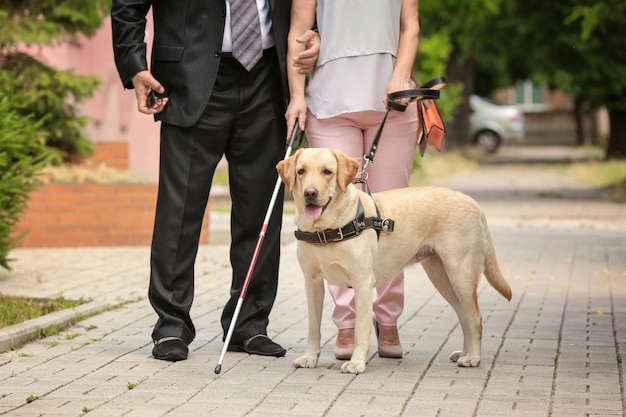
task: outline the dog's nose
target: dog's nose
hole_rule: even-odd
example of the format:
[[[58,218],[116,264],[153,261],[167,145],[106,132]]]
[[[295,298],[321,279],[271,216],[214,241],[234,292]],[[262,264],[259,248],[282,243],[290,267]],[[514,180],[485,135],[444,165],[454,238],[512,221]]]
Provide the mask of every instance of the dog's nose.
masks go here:
[[[308,199],[314,199],[318,197],[318,190],[314,187],[306,187],[304,191],[304,197]]]

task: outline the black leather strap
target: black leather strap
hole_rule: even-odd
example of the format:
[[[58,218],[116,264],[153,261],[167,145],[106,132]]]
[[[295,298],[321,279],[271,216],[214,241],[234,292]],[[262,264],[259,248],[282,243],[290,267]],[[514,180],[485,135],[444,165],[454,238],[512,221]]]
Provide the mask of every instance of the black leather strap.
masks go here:
[[[388,94],[387,106],[398,111],[404,111],[408,104],[400,104],[395,102],[395,100],[403,98],[410,98],[409,103],[410,102],[420,99],[437,99],[440,97],[439,90],[446,86],[447,81],[446,81],[445,77],[437,77],[428,81],[416,89],[403,90]]]
[[[425,88],[439,90],[445,87],[447,83],[447,81],[445,77],[435,77],[422,85],[421,88]]]
[[[428,88],[423,87],[418,89],[402,90],[398,91],[388,94],[387,106],[395,110],[399,111],[404,112],[409,103],[418,99],[437,99],[441,96],[439,90]],[[400,99],[404,99],[409,98],[408,104],[399,104],[394,101]]]
[[[408,104],[400,104],[393,101],[402,98],[410,98],[409,102],[421,99],[438,99],[440,95],[439,89],[445,87],[447,80],[443,77],[437,77],[430,80],[417,89],[403,90],[388,94],[387,109],[385,114],[378,128],[368,153],[364,155],[365,163],[363,170],[357,178],[362,177],[366,167],[369,162],[373,162],[378,145],[379,140],[388,114],[391,109],[402,112],[406,110]]]

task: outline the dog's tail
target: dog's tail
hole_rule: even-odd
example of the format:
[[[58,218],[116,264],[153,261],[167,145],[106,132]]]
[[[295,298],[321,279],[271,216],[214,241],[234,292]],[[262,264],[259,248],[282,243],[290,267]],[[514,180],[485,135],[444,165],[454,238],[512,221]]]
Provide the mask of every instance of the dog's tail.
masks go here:
[[[512,291],[509,284],[504,277],[499,267],[495,253],[495,249],[493,243],[487,224],[486,219],[483,214],[482,221],[486,235],[487,248],[485,257],[484,274],[491,286],[510,302],[512,295]]]

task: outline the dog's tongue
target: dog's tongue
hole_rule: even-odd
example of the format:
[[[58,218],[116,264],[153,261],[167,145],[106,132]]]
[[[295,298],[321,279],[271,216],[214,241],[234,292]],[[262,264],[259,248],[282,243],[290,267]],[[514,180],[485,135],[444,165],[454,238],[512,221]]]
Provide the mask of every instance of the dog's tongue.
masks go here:
[[[314,220],[320,217],[322,213],[323,209],[324,208],[313,204],[305,206],[305,215],[309,218]]]

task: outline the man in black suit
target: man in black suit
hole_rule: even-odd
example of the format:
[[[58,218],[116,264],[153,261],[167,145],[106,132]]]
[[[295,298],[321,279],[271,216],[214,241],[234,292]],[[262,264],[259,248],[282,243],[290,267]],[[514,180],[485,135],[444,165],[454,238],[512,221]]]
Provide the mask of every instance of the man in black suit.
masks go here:
[[[227,157],[232,201],[231,224],[231,262],[233,273],[229,299],[223,310],[221,321],[225,335],[231,322],[277,177],[275,166],[285,152],[286,123],[284,117],[288,96],[286,76],[286,40],[289,27],[291,0],[252,0],[246,11],[256,3],[259,14],[263,49],[260,60],[247,69],[232,53],[232,32],[231,6],[236,0],[113,0],[111,12],[115,62],[124,87],[134,88],[140,113],[153,114],[156,121],[161,121],[159,186],[151,252],[149,299],[158,316],[152,335],[154,343],[153,356],[158,359],[173,361],[187,359],[189,345],[195,337],[195,329],[189,314],[194,294],[194,268],[202,222],[215,169],[223,155]],[[228,350],[281,357],[286,350],[267,336],[268,317],[277,293],[283,191],[274,209],[245,299]],[[319,50],[319,37],[310,30],[301,38],[310,48],[297,63],[304,72],[312,68]],[[147,64],[144,38],[147,14],[151,7],[154,24],[154,37],[150,70]]]

